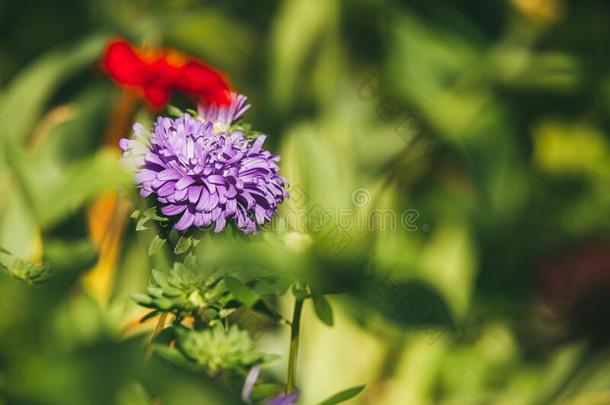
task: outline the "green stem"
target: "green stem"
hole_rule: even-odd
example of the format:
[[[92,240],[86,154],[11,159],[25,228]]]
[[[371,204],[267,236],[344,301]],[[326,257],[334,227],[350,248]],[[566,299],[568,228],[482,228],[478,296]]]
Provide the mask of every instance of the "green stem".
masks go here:
[[[296,366],[298,353],[300,326],[300,321],[303,304],[303,299],[296,298],[291,325],[291,338],[289,359],[287,380],[286,389],[286,393],[289,394],[295,391]]]
[[[165,312],[160,315],[157,323],[154,329],[147,349],[145,354],[145,358],[149,360],[151,358],[154,351],[153,348],[154,340],[163,329],[165,325],[168,313],[166,312]]]

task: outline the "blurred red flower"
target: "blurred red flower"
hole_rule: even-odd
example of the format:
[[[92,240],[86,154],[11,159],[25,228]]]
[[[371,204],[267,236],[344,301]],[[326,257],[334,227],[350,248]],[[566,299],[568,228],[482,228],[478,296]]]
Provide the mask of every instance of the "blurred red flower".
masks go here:
[[[173,91],[177,90],[196,98],[198,102],[209,105],[227,105],[230,101],[230,86],[222,73],[214,69],[197,59],[183,54],[173,49],[150,49],[136,48],[125,40],[120,38],[111,40],[108,44],[104,53],[102,62],[104,70],[120,85],[137,91],[147,102],[152,109],[160,109],[167,104]]]
[[[580,243],[555,249],[542,262],[539,275],[540,279],[538,302],[544,309],[544,318],[535,319],[535,326],[540,330],[544,329],[566,339],[573,337],[586,336],[596,345],[610,345],[610,242],[606,239],[591,238]]]

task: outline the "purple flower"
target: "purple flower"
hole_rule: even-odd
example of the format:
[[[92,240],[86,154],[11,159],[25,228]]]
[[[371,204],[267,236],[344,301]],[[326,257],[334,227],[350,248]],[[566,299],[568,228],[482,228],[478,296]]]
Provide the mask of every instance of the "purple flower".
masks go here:
[[[245,113],[250,108],[250,104],[247,104],[247,97],[243,95],[239,95],[233,92],[230,95],[230,102],[228,105],[206,104],[200,104],[198,107],[199,116],[205,121],[211,121],[217,130],[224,131],[228,130],[231,123],[235,121]]]
[[[257,365],[251,368],[244,383],[241,394],[241,397],[243,401],[249,404],[252,403],[251,399],[251,395],[252,391],[260,373],[260,366]]]
[[[270,401],[267,405],[295,405],[299,397],[299,393],[298,392],[294,392],[290,394],[282,394],[277,396]]]
[[[185,230],[193,226],[200,227],[214,226],[214,232],[220,232],[230,219],[245,233],[257,232],[257,227],[271,220],[279,205],[288,195],[285,189],[286,180],[279,175],[278,157],[261,148],[266,138],[262,135],[255,139],[245,138],[242,132],[217,131],[212,121],[193,118],[188,113],[178,118],[158,117],[143,157],[139,159],[136,180],[142,197],[155,196],[160,206],[161,214],[178,219],[174,226],[175,230]],[[120,145],[126,155],[134,155],[136,146],[143,144],[134,140],[121,140]],[[244,111],[245,97],[236,104],[234,117]],[[141,125],[135,129],[141,133]],[[227,115],[219,114],[222,119]]]

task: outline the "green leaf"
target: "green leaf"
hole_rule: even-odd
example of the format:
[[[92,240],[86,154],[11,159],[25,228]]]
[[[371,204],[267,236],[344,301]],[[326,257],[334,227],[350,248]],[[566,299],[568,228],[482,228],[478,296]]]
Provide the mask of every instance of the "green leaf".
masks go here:
[[[138,304],[144,306],[149,306],[153,304],[153,301],[148,295],[140,293],[132,293],[128,295],[130,296],[130,298],[136,302]]]
[[[288,289],[292,281],[287,277],[267,277],[256,282],[253,288],[258,294],[262,296],[271,295],[283,295]]]
[[[308,57],[319,44],[319,39],[323,34],[325,27],[330,26],[333,16],[333,3],[325,0],[301,0],[297,1],[283,2],[277,13],[272,27],[271,56],[272,63],[270,73],[275,79],[270,92],[272,104],[280,113],[288,110],[296,99],[292,94],[298,94],[299,88],[297,84],[304,84],[297,78],[307,65]],[[292,39],[298,37],[298,42]]]
[[[323,295],[319,293],[313,292],[312,295],[313,302],[316,314],[320,320],[324,323],[329,326],[333,326],[333,313],[332,308],[330,304],[327,299]]]
[[[157,235],[156,235],[149,247],[148,254],[150,256],[152,256],[157,253],[162,246],[166,243],[166,239],[163,239]]]
[[[162,288],[165,288],[169,286],[168,282],[168,278],[167,275],[157,270],[152,270],[151,275],[155,283]]]
[[[168,105],[167,107],[167,111],[169,115],[176,117],[179,117],[183,115],[183,111],[176,107],[172,105]]]
[[[1,247],[0,248],[0,253],[8,255],[11,255],[11,253],[7,250]]]
[[[47,238],[45,241],[45,261],[53,268],[55,272],[82,272],[90,268],[97,262],[99,256],[97,250],[88,239],[79,239],[71,241],[60,241]]]
[[[117,400],[117,405],[149,405],[153,403],[140,383],[130,382],[123,387],[119,393]]]
[[[76,211],[84,203],[100,195],[105,191],[113,189],[118,186],[131,184],[132,180],[130,176],[119,163],[114,153],[109,151],[100,151],[91,157],[75,164],[68,168],[60,181],[51,183],[48,188],[39,185],[45,194],[37,194],[35,204],[36,211],[44,226],[50,226],[57,223],[68,215]]]
[[[168,287],[163,288],[163,294],[165,297],[174,298],[179,297],[183,295],[183,291],[181,289],[170,286],[166,286]]]
[[[50,274],[50,270],[48,266],[44,264],[41,265],[21,260],[16,258],[10,266],[2,266],[2,269],[6,271],[12,278],[31,286],[38,286],[48,280]]]
[[[192,245],[192,238],[184,235],[182,235],[175,247],[174,252],[174,253],[178,255],[187,252]]]
[[[218,313],[218,317],[221,318],[225,318],[235,312],[236,308],[224,308],[219,310]]]
[[[139,320],[140,323],[144,323],[144,322],[157,316],[161,314],[156,310],[154,310],[148,313]]]
[[[155,354],[167,361],[185,369],[195,371],[200,368],[195,364],[186,359],[180,351],[174,348],[165,345],[159,344],[154,344],[153,346]]]
[[[417,328],[428,327],[441,328],[451,330],[455,328],[455,322],[448,305],[443,297],[436,288],[423,281],[388,280],[379,278],[371,278],[357,287],[360,302],[366,302],[366,310],[378,311],[388,319],[405,328]],[[349,285],[351,281],[344,279],[344,285]]]
[[[283,391],[284,387],[284,384],[266,383],[258,384],[253,388],[251,396],[253,400],[262,400],[276,395]]]
[[[130,216],[133,219],[138,219],[141,213],[141,211],[139,210],[134,210]]]
[[[160,216],[157,213],[157,208],[156,206],[148,209],[143,212],[142,215],[145,218],[161,222],[165,222],[168,221],[168,218]]]
[[[162,311],[169,311],[174,305],[173,301],[169,299],[163,298],[157,298],[153,303],[155,307]]]
[[[0,101],[0,126],[3,136],[18,141],[23,140],[35,126],[49,99],[57,88],[70,76],[85,68],[99,58],[104,46],[106,38],[99,36],[87,38],[72,46],[57,50],[51,50],[26,67],[3,91]]]
[[[260,299],[254,306],[252,309],[255,311],[264,315],[272,320],[277,322],[281,322],[285,320],[281,315],[267,305],[264,300]]]
[[[236,298],[238,300],[248,307],[250,308],[254,306],[260,299],[260,298],[256,292],[246,285],[240,281],[235,278],[230,276],[226,276],[225,281],[226,285]]]
[[[338,404],[342,402],[346,401],[354,397],[364,390],[365,385],[360,385],[345,390],[338,393],[319,403],[318,405],[331,405]]]
[[[151,286],[147,288],[147,294],[152,297],[159,299],[160,298],[164,298],[163,289],[159,287],[155,287]]]
[[[136,231],[143,231],[148,229],[150,229],[145,226],[149,219],[144,217],[143,217],[139,219],[136,226]]]
[[[193,291],[187,298],[190,303],[196,306],[201,307],[205,306],[206,303],[199,292],[200,291]]]

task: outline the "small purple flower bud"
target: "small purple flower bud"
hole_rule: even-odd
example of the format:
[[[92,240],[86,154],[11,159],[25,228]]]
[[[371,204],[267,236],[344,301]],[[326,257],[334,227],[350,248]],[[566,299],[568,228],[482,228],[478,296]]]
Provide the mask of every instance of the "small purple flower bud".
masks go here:
[[[294,392],[290,394],[282,394],[277,396],[270,401],[267,405],[295,405],[299,397],[299,393],[298,392]]]

